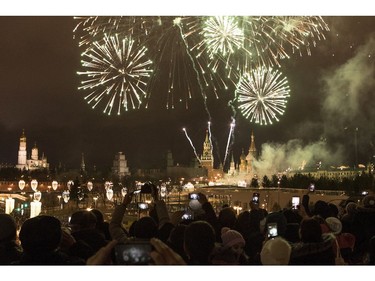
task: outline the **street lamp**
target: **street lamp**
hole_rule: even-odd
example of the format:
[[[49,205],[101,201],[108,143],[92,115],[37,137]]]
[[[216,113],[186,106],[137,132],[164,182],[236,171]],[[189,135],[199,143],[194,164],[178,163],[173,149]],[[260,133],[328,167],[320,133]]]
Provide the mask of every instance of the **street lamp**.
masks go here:
[[[106,192],[106,196],[109,201],[111,201],[113,197],[113,192],[112,188],[108,188]]]
[[[61,209],[62,209],[61,198],[62,196],[61,195],[57,195],[59,202],[58,200],[60,208]]]
[[[20,180],[18,183],[18,186],[22,192],[23,188],[24,190],[25,185],[25,181],[24,180]]]
[[[70,198],[70,194],[69,190],[65,190],[64,192],[63,190],[62,197],[64,202],[67,203],[68,203],[68,202]]]
[[[97,206],[97,204],[98,196],[94,196],[93,198],[94,202],[94,208],[98,207]]]
[[[39,215],[41,211],[41,207],[42,203],[40,202],[41,198],[42,195],[40,191],[36,191],[35,193],[34,191],[34,201],[30,203],[30,218],[32,218]]]
[[[52,188],[55,192],[56,191],[58,186],[58,182],[56,181],[52,181]]]
[[[90,180],[88,183],[87,181],[87,187],[90,192],[93,188],[93,184]]]
[[[127,193],[127,189],[128,188],[124,187],[121,189],[121,193],[123,197],[125,197]]]
[[[36,192],[38,185],[38,181],[34,179],[31,181],[31,187],[34,192]]]

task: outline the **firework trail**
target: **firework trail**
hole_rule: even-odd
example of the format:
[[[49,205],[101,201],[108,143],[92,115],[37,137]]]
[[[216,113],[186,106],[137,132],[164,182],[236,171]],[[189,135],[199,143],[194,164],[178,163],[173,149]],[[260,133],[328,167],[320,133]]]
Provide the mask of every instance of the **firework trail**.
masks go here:
[[[212,138],[211,127],[211,123],[212,122],[208,121],[208,125],[209,139],[211,147],[211,154],[213,154],[212,148],[213,150]]]
[[[187,133],[186,129],[184,127],[183,130],[190,144],[193,149],[195,155],[199,163],[201,163],[201,159],[199,157],[193,144],[190,138]]]
[[[91,91],[85,98],[89,104],[93,103],[92,109],[101,103],[106,104],[103,112],[110,115],[114,107],[117,107],[117,113],[119,116],[122,110],[128,111],[129,107],[134,109],[139,108],[143,101],[147,96],[146,88],[148,80],[152,71],[150,68],[152,61],[146,58],[146,53],[147,49],[145,47],[137,48],[131,38],[126,37],[120,41],[118,36],[106,36],[104,39],[105,43],[101,45],[95,41],[92,48],[82,54],[88,59],[81,61],[82,67],[88,70],[76,73],[87,76],[87,80],[82,81],[79,90],[87,90]]]
[[[230,129],[229,133],[228,138],[226,149],[223,164],[224,162],[224,166],[225,165],[227,157],[228,157],[229,153],[230,142],[232,138],[233,133],[235,125],[235,119],[232,119],[232,121],[230,125]]]
[[[254,70],[249,73],[244,74],[238,84],[236,92],[236,100],[243,116],[253,122],[263,125],[272,124],[272,119],[279,121],[277,114],[281,115],[284,113],[287,101],[286,100],[289,95],[290,90],[285,77],[280,79],[282,73],[276,70],[268,69],[263,67]]]

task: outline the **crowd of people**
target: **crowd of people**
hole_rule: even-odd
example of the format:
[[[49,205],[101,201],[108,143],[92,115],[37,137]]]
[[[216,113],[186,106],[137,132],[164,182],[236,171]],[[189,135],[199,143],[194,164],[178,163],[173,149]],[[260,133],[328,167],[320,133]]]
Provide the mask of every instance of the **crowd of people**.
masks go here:
[[[128,209],[135,195],[131,192],[127,193],[120,205],[115,206],[111,219],[105,222],[102,212],[96,209],[90,210],[78,210],[73,212],[68,227],[62,225],[58,218],[48,215],[40,215],[26,220],[18,231],[13,217],[7,214],[0,214],[0,265],[168,265],[373,265],[375,261],[375,196],[366,195],[361,202],[347,201],[345,205],[339,206],[320,200],[310,203],[308,194],[303,196],[302,204],[296,209],[287,208],[283,209],[276,205],[268,212],[250,201],[250,209],[237,214],[231,206],[223,205],[218,215],[204,193],[198,193],[199,210],[192,211],[192,216],[186,217],[184,211],[169,213],[165,202],[161,200],[156,187],[151,185],[152,202],[148,211],[126,228],[123,223]]]

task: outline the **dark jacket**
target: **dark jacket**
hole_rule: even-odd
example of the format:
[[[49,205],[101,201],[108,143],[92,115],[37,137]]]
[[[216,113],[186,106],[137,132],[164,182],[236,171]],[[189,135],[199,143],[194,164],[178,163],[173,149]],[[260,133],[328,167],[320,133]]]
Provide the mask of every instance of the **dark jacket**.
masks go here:
[[[17,245],[15,241],[8,241],[0,244],[0,265],[10,265],[11,263],[20,259],[22,254],[22,249],[21,247]]]
[[[352,232],[355,237],[355,244],[353,256],[360,264],[367,253],[370,245],[370,240],[375,234],[375,208],[366,208],[358,207],[357,212],[354,216],[352,224]]]
[[[23,254],[19,261],[11,263],[14,265],[85,265],[85,261],[82,259],[75,257],[71,257],[68,255],[58,250],[57,250],[53,252],[39,253],[35,255],[31,255],[27,253],[23,253]]]
[[[69,250],[69,255],[79,257],[86,260],[91,256],[95,254],[99,249],[105,246],[108,242],[100,232],[95,229],[87,229],[74,232],[73,231],[72,236],[76,239],[76,243],[71,246]]]
[[[334,251],[333,246],[335,242],[335,237],[331,234],[323,234],[321,242],[310,243],[306,243],[300,242],[291,244],[292,246],[292,250],[290,258],[290,265],[335,265],[335,255]]]

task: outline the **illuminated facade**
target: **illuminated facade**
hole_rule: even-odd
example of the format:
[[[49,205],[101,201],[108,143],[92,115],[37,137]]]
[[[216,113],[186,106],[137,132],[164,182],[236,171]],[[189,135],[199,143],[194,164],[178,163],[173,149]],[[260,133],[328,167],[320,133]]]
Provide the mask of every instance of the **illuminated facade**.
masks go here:
[[[16,166],[17,168],[22,170],[24,169],[28,170],[49,169],[49,163],[47,162],[47,158],[46,158],[43,153],[41,158],[39,158],[37,145],[35,144],[31,151],[31,155],[30,159],[27,159],[27,148],[26,137],[23,129],[23,131],[20,140],[18,155],[18,163]]]
[[[123,152],[117,152],[119,153],[115,155],[115,158],[113,162],[112,173],[120,178],[130,175],[129,167],[127,165],[127,161]]]
[[[205,142],[204,140],[203,146],[203,150],[201,158],[201,166],[207,170],[208,177],[210,177],[210,174],[212,174],[213,167],[213,163],[212,146],[209,139],[208,135],[208,131],[206,131]]]
[[[237,164],[235,163],[233,155],[231,160],[230,167],[228,171],[228,175],[230,176],[243,175],[241,176],[249,175],[253,176],[255,174],[254,167],[254,162],[257,158],[257,151],[255,145],[255,138],[253,132],[252,132],[251,136],[251,140],[248,153],[246,155],[243,148],[241,153],[239,163]]]

